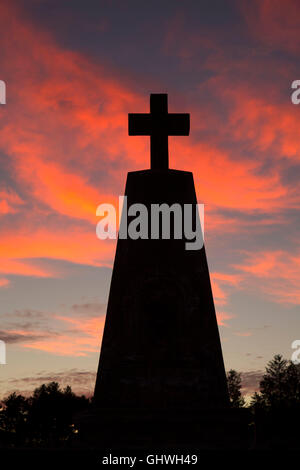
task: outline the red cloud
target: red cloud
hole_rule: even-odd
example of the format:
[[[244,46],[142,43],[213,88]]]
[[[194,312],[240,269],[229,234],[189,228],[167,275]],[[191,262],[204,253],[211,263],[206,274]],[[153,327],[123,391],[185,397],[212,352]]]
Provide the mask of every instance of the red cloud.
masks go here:
[[[10,282],[9,280],[4,278],[0,278],[0,288],[3,287],[9,287],[7,286],[11,283]]]
[[[34,262],[35,257],[37,259],[45,257],[52,259],[56,259],[67,260],[74,263],[88,264],[95,266],[111,265],[115,244],[115,240],[99,240],[96,236],[95,229],[85,231],[75,227],[67,232],[61,229],[54,232],[50,232],[45,229],[40,229],[29,235],[28,232],[21,232],[16,235],[12,233],[3,234],[1,238],[0,253],[0,257],[1,261],[0,270],[3,273],[45,277],[60,276],[59,271],[54,271],[53,268],[40,265],[38,261]]]
[[[20,210],[20,206],[24,203],[21,199],[16,193],[12,191],[8,191],[5,189],[0,189],[0,216],[1,218],[1,214],[6,214],[18,212]]]
[[[67,356],[85,356],[99,351],[100,344],[103,332],[105,317],[89,318],[83,318],[77,319],[68,317],[56,316],[57,319],[72,326],[72,333],[64,332],[63,328],[60,333],[50,338],[34,341],[24,342],[23,347],[45,351],[52,354]]]
[[[236,288],[240,283],[242,278],[242,275],[229,274],[218,272],[211,272],[211,280],[213,295],[216,305],[225,305],[228,299],[230,287]]]
[[[10,337],[16,336],[18,340],[17,344],[23,348],[33,349],[47,352],[51,354],[66,356],[86,356],[98,352],[103,332],[105,316],[95,317],[89,317],[81,316],[80,319],[58,315],[49,315],[49,319],[59,321],[59,330],[51,334],[51,330],[37,328],[32,330],[26,329],[16,329],[2,330]]]
[[[10,101],[1,115],[0,148],[9,156],[9,167],[23,195],[30,201],[30,205],[17,205],[22,221],[12,230],[3,223],[0,253],[2,273],[42,276],[52,276],[60,274],[34,261],[40,258],[53,258],[94,265],[111,264],[115,243],[106,241],[100,242],[95,235],[97,205],[103,202],[116,203],[117,195],[123,191],[126,170],[148,166],[149,142],[147,138],[129,138],[127,134],[127,112],[146,112],[148,108],[148,96],[142,98],[134,92],[129,80],[77,53],[65,50],[57,45],[51,35],[26,21],[19,12],[6,5],[1,7],[1,29],[3,73],[8,77]],[[229,112],[223,119],[210,104],[202,107],[191,105],[192,137],[170,139],[171,166],[194,171],[198,199],[207,205],[209,211],[214,212],[218,209],[240,210],[250,213],[256,211],[273,213],[286,207],[299,205],[299,195],[281,182],[280,167],[272,167],[266,174],[258,171],[263,160],[268,158],[275,142],[279,142],[274,160],[279,160],[284,154],[297,161],[300,149],[294,107],[286,104],[279,107],[270,103],[254,85],[248,88],[239,82],[232,86],[224,58],[219,55],[208,58],[205,65],[220,73],[204,84]],[[213,276],[213,286],[217,305],[225,305],[230,288],[238,286],[231,281]],[[232,215],[228,219],[219,214],[210,226],[212,230],[228,230],[237,231],[246,224]],[[259,161],[239,153],[238,145],[243,145],[249,150],[259,152]],[[47,225],[48,215],[57,215],[62,218],[49,229]],[[231,64],[237,69],[246,71],[248,66],[243,59]],[[3,212],[16,207],[6,197]],[[229,137],[231,146],[224,146],[222,140]],[[204,87],[199,87],[199,94],[206,93]],[[215,49],[210,41],[205,46]],[[197,37],[193,36],[193,44],[197,44]],[[212,128],[216,130],[211,138]],[[87,222],[83,228],[81,221]]]
[[[292,254],[282,250],[276,251],[269,251],[253,253],[247,253],[246,259],[243,264],[233,266],[237,269],[247,274],[245,281],[248,285],[253,287],[253,280],[261,280],[255,283],[255,290],[259,289],[273,301],[286,304],[292,304],[296,305],[300,304],[300,253]]]
[[[220,312],[219,314],[218,311],[216,315],[217,317],[217,321],[219,326],[227,326],[226,321],[231,319],[234,318],[234,315],[224,312]]]
[[[280,0],[244,0],[239,3],[245,19],[252,34],[270,48],[274,48],[294,53],[298,53],[300,48],[299,27],[300,6],[298,0],[286,0],[283,2]]]

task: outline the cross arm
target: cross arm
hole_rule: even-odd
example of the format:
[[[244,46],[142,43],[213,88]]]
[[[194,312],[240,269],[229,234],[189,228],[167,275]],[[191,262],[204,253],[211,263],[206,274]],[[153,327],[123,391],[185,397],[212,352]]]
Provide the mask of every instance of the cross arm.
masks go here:
[[[169,113],[167,119],[167,134],[170,136],[188,136],[190,131],[190,115],[187,113],[180,113],[182,114],[174,113]]]
[[[150,114],[136,113],[129,113],[128,116],[128,131],[129,135],[133,136],[135,135],[136,136],[140,135],[141,136],[150,135],[151,133],[152,116]]]

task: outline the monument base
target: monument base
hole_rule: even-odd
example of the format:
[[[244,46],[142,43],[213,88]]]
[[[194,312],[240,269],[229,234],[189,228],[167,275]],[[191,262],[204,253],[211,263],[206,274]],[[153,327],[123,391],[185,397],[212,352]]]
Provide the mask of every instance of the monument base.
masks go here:
[[[95,408],[88,413],[77,417],[75,426],[79,428],[78,439],[78,444],[86,447],[99,448],[150,449],[158,448],[189,449],[195,448],[202,449],[246,449],[250,447],[252,439],[250,429],[250,414],[248,409],[240,409],[190,410],[186,409],[158,410],[143,409],[137,410]]]

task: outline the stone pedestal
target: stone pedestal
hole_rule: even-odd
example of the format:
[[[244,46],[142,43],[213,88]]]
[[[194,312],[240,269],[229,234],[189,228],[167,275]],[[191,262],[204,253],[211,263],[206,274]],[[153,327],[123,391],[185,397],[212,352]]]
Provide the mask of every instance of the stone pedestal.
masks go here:
[[[224,366],[204,245],[200,250],[186,250],[186,238],[182,239],[118,239],[95,391],[95,409],[79,421],[81,441],[103,448],[121,447],[128,448],[148,448],[159,447],[220,449],[245,446],[247,441],[247,410],[230,410]],[[127,198],[128,207],[136,203],[144,204],[151,213],[151,204],[179,204],[184,212],[184,204],[197,204],[192,173],[172,170],[145,170],[128,174],[125,194]]]
[[[186,239],[161,239],[119,239],[117,246],[95,392],[95,400],[98,406],[114,409],[132,409],[134,414],[139,409],[172,409],[225,408],[229,405],[225,373],[205,251],[204,247],[199,250],[186,250]],[[197,204],[192,173],[173,170],[145,170],[128,174],[125,194],[127,198],[128,207],[135,203],[143,203],[151,213],[151,204],[179,204],[184,212],[184,204]]]

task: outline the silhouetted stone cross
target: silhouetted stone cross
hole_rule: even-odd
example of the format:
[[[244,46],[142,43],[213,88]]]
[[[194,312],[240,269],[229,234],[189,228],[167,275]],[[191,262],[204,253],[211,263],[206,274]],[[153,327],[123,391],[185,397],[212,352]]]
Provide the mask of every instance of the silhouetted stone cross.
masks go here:
[[[144,136],[149,134],[150,138],[151,169],[168,169],[168,136],[185,136],[189,135],[190,125],[190,115],[186,114],[168,113],[168,94],[150,94],[150,114],[128,114],[128,131],[130,136],[137,135]]]

